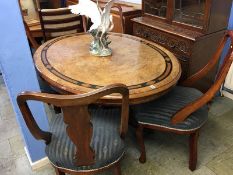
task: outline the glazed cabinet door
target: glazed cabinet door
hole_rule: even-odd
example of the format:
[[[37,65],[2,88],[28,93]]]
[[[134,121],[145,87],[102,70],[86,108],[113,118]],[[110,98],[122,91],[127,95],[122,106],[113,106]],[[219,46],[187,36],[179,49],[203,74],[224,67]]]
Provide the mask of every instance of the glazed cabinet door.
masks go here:
[[[173,21],[174,19],[174,21],[198,27],[203,27],[205,23],[205,14],[206,0],[175,0],[174,15]]]
[[[166,18],[167,14],[168,0],[144,0],[143,3],[143,8],[144,14],[151,15],[163,18]]]
[[[211,0],[143,0],[142,5],[143,15],[146,16],[150,17],[155,18],[158,20],[163,21],[167,23],[172,24],[179,26],[183,26],[185,28],[192,29],[202,32],[200,31],[205,31],[208,26],[209,16],[210,12]]]

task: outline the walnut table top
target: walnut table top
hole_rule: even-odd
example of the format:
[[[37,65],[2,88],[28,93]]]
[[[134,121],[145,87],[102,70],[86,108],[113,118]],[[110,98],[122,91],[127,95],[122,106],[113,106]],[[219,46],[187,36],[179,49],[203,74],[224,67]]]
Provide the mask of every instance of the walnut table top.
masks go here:
[[[61,37],[49,41],[43,44],[36,52],[34,56],[35,65],[42,77],[52,86],[62,93],[75,94],[79,94],[89,92],[109,84],[118,83],[122,83],[127,85],[130,91],[130,103],[133,104],[145,102],[156,98],[165,93],[176,84],[181,74],[181,68],[179,62],[173,54],[166,49],[156,44],[133,36],[121,34],[110,33],[109,39],[113,42],[109,45],[113,52],[112,56],[106,57],[101,57],[91,56],[89,53],[89,47],[92,37],[88,34],[79,34]],[[120,99],[119,94],[113,94],[102,99],[102,102],[109,103],[118,103]]]

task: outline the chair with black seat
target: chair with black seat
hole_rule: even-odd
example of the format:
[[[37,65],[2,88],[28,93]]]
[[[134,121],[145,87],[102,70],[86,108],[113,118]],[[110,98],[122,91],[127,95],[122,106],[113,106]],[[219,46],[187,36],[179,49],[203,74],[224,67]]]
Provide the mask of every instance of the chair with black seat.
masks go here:
[[[143,129],[145,128],[179,134],[185,134],[189,135],[189,169],[193,171],[196,169],[197,159],[197,147],[199,132],[200,128],[207,122],[208,112],[207,103],[210,102],[215,95],[219,90],[225,78],[233,60],[233,31],[228,31],[220,43],[216,52],[212,58],[203,69],[196,73],[176,87],[167,94],[159,99],[143,104],[135,106],[133,112],[138,124],[136,131],[137,140],[140,147],[141,154],[139,160],[143,164],[146,160],[146,155],[144,142],[143,137]],[[219,59],[221,55],[223,49],[229,38],[231,41],[231,45],[226,56],[217,76],[215,82],[206,93],[203,94],[202,92],[192,87],[196,81],[202,78],[215,66]]]
[[[46,145],[45,151],[51,163],[55,168],[57,174],[62,175],[66,173],[73,174],[94,174],[108,169],[112,169],[115,175],[121,175],[120,162],[125,151],[124,140],[128,127],[129,94],[127,86],[120,84],[114,84],[102,88],[82,95],[59,95],[31,92],[25,92],[18,95],[17,100],[20,109],[26,124],[32,134],[36,139],[45,141]],[[27,104],[27,101],[39,101],[52,104],[61,108],[63,113],[53,117],[50,123],[50,131],[46,132],[41,130],[33,117]],[[122,103],[121,107],[109,107],[103,108],[90,105],[102,97],[114,93],[118,93],[122,95]]]
[[[41,9],[39,3],[37,2],[39,16],[42,30],[44,39],[44,41],[46,41],[53,38],[66,35],[78,33],[82,32],[86,32],[86,20],[84,20],[84,17],[80,15],[72,14],[70,9],[66,7],[62,8],[52,9]]]

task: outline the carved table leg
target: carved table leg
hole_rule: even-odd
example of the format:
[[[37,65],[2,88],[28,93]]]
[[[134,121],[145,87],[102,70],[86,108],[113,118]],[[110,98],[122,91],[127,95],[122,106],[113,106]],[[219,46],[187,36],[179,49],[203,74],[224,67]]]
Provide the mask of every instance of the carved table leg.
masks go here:
[[[120,162],[118,162],[113,168],[113,174],[116,175],[121,175],[121,171]]]
[[[65,175],[65,173],[60,171],[58,168],[55,168],[56,175]]]
[[[197,145],[198,141],[199,131],[195,131],[197,132],[190,134],[189,141],[189,148],[190,146],[189,150],[190,148],[189,152],[190,150],[189,159],[189,168],[192,172],[193,171],[196,169],[197,159]]]

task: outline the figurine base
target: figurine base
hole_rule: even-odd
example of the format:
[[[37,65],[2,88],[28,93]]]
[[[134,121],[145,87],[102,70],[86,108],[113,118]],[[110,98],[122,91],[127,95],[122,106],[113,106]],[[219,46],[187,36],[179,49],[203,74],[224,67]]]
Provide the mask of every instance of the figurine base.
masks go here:
[[[99,50],[90,50],[90,54],[94,56],[105,57],[113,55],[112,54],[112,50],[109,48],[105,49]]]
[[[93,37],[94,40],[91,42],[89,50],[91,55],[102,57],[104,57],[112,55],[112,50],[107,46],[112,42],[108,40],[108,38],[107,33],[102,34],[102,32],[97,30],[98,29],[93,29],[95,30],[90,31],[90,33]]]

